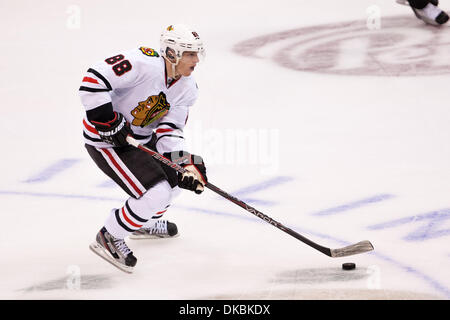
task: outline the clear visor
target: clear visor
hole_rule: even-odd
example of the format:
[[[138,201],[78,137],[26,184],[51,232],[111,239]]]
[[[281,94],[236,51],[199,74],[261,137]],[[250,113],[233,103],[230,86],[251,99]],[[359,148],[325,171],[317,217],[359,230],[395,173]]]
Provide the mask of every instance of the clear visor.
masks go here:
[[[197,51],[197,55],[199,59],[199,63],[205,62],[204,61],[206,57],[206,52],[204,48],[202,48]]]
[[[183,57],[194,59],[198,58],[198,63],[202,63],[205,60],[206,54],[205,50],[202,45],[202,47],[196,47],[185,49],[183,51],[181,55]]]

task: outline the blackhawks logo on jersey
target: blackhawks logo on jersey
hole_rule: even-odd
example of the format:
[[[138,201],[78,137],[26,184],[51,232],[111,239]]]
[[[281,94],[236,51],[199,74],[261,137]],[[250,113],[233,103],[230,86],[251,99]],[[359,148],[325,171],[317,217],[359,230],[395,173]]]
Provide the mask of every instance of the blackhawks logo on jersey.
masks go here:
[[[159,57],[159,56],[158,52],[151,48],[145,47],[141,47],[139,48],[143,54],[148,56]]]
[[[154,95],[149,97],[144,101],[139,102],[137,107],[136,107],[130,112],[134,118],[132,124],[136,126],[144,127],[166,115],[170,109],[170,105],[167,101],[166,96],[162,91],[158,95]]]

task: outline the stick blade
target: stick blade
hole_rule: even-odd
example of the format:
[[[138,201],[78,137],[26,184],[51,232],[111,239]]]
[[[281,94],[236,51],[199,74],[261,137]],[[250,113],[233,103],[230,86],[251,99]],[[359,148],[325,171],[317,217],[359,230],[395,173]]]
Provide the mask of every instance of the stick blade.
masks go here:
[[[351,245],[341,248],[335,249],[331,249],[331,257],[341,257],[354,255],[364,253],[370,251],[372,251],[374,248],[370,241],[365,240],[352,245]]]

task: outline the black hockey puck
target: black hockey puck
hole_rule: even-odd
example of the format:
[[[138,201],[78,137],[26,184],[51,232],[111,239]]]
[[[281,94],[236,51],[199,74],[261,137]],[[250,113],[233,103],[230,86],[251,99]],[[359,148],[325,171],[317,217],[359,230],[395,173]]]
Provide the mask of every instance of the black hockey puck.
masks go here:
[[[356,264],[354,263],[343,263],[342,265],[342,269],[345,270],[352,270],[356,268]]]

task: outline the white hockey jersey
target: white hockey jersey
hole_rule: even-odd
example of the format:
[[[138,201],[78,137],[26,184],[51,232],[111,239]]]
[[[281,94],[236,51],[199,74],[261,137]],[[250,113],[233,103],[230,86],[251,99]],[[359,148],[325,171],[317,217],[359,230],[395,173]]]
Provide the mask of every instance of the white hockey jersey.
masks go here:
[[[194,104],[198,95],[197,84],[192,76],[182,78],[167,84],[167,78],[164,59],[153,49],[145,47],[140,47],[117,55],[94,64],[87,72],[84,77],[79,92],[81,100],[88,114],[100,113],[104,110],[112,109],[117,112],[121,113],[130,124],[135,139],[142,143],[147,143],[155,133],[157,140],[157,151],[161,153],[184,149],[183,129],[187,120],[190,106]],[[87,115],[83,120],[84,137],[86,143],[98,147],[111,147],[111,145],[101,140],[93,124],[89,120]]]

